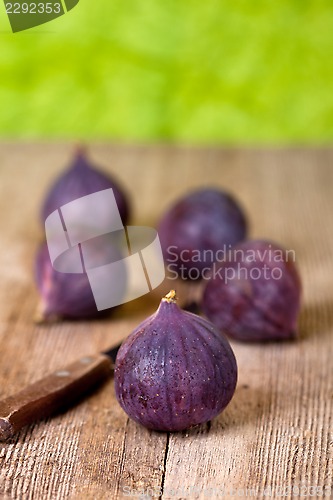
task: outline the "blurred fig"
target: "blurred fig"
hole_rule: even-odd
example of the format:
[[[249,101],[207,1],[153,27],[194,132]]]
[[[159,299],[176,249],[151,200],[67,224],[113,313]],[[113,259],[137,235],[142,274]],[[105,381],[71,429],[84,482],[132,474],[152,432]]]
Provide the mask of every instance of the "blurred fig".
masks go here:
[[[225,249],[245,239],[247,231],[247,224],[245,215],[238,203],[229,193],[213,188],[206,188],[194,192],[178,200],[163,216],[158,226],[158,231],[163,251],[165,262],[170,272],[176,277],[195,280],[203,277],[204,272],[208,270],[216,260],[218,260]]]
[[[219,268],[215,269],[204,291],[202,303],[203,312],[216,326],[231,337],[243,341],[257,341],[280,340],[294,338],[297,334],[297,322],[300,306],[301,284],[297,269],[294,263],[294,251],[288,251],[271,242],[260,240],[249,240],[234,247],[231,251],[229,257]]]
[[[229,403],[234,393],[237,381],[237,366],[234,354],[226,338],[208,321],[194,314],[180,310],[175,301],[175,292],[171,291],[161,302],[157,312],[141,323],[125,341],[118,352],[115,369],[115,387],[118,400],[123,409],[132,419],[148,428],[161,431],[180,431],[208,421],[218,415]]]
[[[126,225],[129,218],[129,204],[125,194],[122,189],[118,184],[111,176],[100,171],[93,166],[88,160],[84,151],[80,149],[76,154],[70,167],[58,178],[50,189],[43,204],[41,212],[41,217],[43,224],[48,216],[63,205],[82,197],[100,191],[107,189],[112,188],[123,224]]]
[[[82,319],[101,315],[104,311],[98,311],[91,287],[86,272],[78,273],[65,273],[56,271],[52,265],[47,244],[43,243],[36,254],[35,271],[36,284],[40,295],[40,301],[37,313],[35,318],[38,322],[59,320],[63,318],[76,319]],[[95,261],[97,265],[114,262],[121,262],[121,254],[116,245],[105,245],[98,244],[100,239],[96,238],[96,245],[92,239],[89,243],[89,261]],[[126,269],[122,266],[121,273],[121,282],[107,283],[108,287],[117,287],[117,295],[126,293]]]

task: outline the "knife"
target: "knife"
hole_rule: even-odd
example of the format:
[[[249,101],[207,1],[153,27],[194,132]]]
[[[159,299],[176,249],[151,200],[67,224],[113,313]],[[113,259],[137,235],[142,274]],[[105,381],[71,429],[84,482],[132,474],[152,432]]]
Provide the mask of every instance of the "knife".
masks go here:
[[[59,411],[67,408],[78,402],[80,398],[112,375],[117,354],[121,344],[96,355],[82,357],[73,363],[57,371],[28,386],[19,392],[0,401],[0,441],[4,441],[13,437],[23,427],[41,419],[49,417]]]

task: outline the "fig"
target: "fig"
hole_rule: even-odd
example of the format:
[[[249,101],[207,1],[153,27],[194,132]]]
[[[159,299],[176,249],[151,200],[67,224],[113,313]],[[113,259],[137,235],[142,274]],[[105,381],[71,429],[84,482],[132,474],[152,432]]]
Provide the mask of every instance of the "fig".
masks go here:
[[[205,188],[193,192],[177,201],[165,214],[159,222],[158,231],[162,247],[165,263],[171,275],[178,278],[195,280],[204,277],[205,271],[212,267],[213,263],[218,260],[226,249],[245,239],[247,231],[247,223],[245,215],[235,198],[226,192],[213,188]]]
[[[89,162],[83,149],[79,149],[76,153],[72,163],[68,169],[56,180],[50,189],[44,201],[41,211],[41,218],[43,223],[50,214],[61,207],[61,206],[84,196],[107,189],[112,188],[122,221],[124,226],[128,223],[130,210],[129,203],[125,194],[122,189],[112,177],[98,170]]]
[[[237,380],[237,366],[235,356],[227,339],[207,320],[189,312],[182,311],[176,303],[175,292],[171,291],[161,302],[157,311],[140,324],[124,342],[118,353],[115,366],[115,387],[117,399],[127,415],[135,421],[150,429],[161,431],[180,431],[208,421],[218,415],[229,403],[234,393]]]
[[[262,240],[249,240],[234,247],[227,259],[220,267],[215,270],[204,291],[202,301],[202,309],[206,316],[210,320],[220,329],[232,338],[243,341],[262,341],[291,339],[297,337],[297,321],[300,307],[301,283],[299,275],[294,262],[295,256],[293,251],[288,251],[273,242]]]
[[[36,321],[41,322],[53,321],[65,318],[74,319],[82,319],[95,317],[105,312],[98,311],[89,280],[86,272],[80,273],[65,273],[56,271],[52,265],[47,244],[43,242],[37,251],[35,265],[35,278],[37,287],[40,294],[40,301],[36,315]],[[122,255],[116,245],[111,245],[99,244],[100,239],[96,238],[96,244],[92,239],[90,242],[90,260],[94,259],[98,265],[111,262],[120,261]],[[124,282],[126,279],[126,270],[124,266],[121,277]],[[123,286],[125,294],[126,288],[126,283],[114,284],[119,288]]]

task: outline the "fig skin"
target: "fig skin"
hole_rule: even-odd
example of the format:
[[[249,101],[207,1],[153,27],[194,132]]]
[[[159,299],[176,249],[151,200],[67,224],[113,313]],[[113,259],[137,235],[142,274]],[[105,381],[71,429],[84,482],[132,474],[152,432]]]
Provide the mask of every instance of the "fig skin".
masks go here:
[[[233,258],[225,261],[220,268],[220,276],[216,272],[214,278],[209,281],[204,291],[202,302],[202,309],[207,318],[230,337],[241,341],[260,342],[293,339],[297,337],[297,321],[300,308],[301,292],[301,281],[296,267],[293,261],[286,259],[285,249],[271,241],[261,240],[250,240],[237,245],[233,250]],[[279,251],[283,257],[283,261],[277,262],[271,259],[268,252],[271,247],[272,252]],[[237,250],[242,250],[246,256],[247,251],[255,252],[255,260],[241,258],[241,253],[237,254]],[[250,272],[254,269],[260,269],[260,279],[251,279]],[[270,271],[274,268],[278,268],[279,272],[274,271],[276,277],[281,274],[281,279],[273,279]],[[238,265],[246,269],[247,274],[239,270]],[[264,266],[267,266],[268,271],[265,279]],[[227,269],[235,271],[233,277]],[[258,275],[256,270],[254,277]],[[230,278],[226,279],[229,273]]]
[[[207,260],[204,255],[204,251],[211,250],[215,256],[217,251],[221,250],[224,246],[232,246],[245,239],[247,232],[247,222],[244,212],[235,199],[229,193],[213,188],[205,188],[193,192],[177,201],[164,215],[158,225],[158,232],[166,265],[179,272],[184,279],[200,279],[203,270],[213,265],[212,259]],[[195,256],[200,251],[200,259]]]
[[[53,267],[50,258],[47,245],[44,241],[40,246],[36,254],[35,267],[35,279],[38,290],[40,294],[40,301],[35,319],[38,322],[43,322],[54,321],[65,318],[72,319],[86,319],[96,317],[105,314],[105,311],[98,311],[88,278],[86,273],[64,273],[56,271]],[[117,247],[98,245],[98,239],[96,239],[96,246],[93,250],[96,257],[102,259],[107,262],[116,261],[121,259],[121,255]],[[126,271],[124,267],[123,275],[125,279]]]
[[[48,216],[63,205],[82,197],[100,191],[107,189],[112,188],[123,224],[124,226],[129,222],[130,210],[128,199],[122,189],[112,177],[96,169],[88,160],[83,149],[79,149],[76,154],[70,167],[63,173],[58,178],[51,187],[44,201],[41,211],[41,217],[43,225]]]
[[[43,243],[38,250],[36,255],[35,272],[36,283],[41,297],[37,320],[41,321],[54,320],[61,318],[69,318],[73,319],[82,318],[87,318],[97,316],[98,312],[89,281],[86,274],[62,273],[54,270],[50,258],[47,244]]]
[[[115,388],[118,401],[130,418],[148,428],[159,431],[180,431],[208,421],[217,416],[229,403],[235,391],[237,380],[237,366],[235,357],[228,341],[210,322],[196,315],[181,310],[169,294],[161,302],[157,312],[141,323],[123,343],[118,353],[115,366]]]

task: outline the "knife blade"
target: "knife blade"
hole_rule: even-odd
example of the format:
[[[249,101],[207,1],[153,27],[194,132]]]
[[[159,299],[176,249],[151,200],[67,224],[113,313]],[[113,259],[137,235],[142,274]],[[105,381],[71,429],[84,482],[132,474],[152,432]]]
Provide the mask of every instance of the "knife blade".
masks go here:
[[[20,429],[41,419],[46,418],[77,403],[81,398],[112,375],[117,354],[121,343],[96,355],[84,356],[69,365],[50,374],[13,395],[8,397],[0,402],[0,441],[4,441],[13,437]]]

